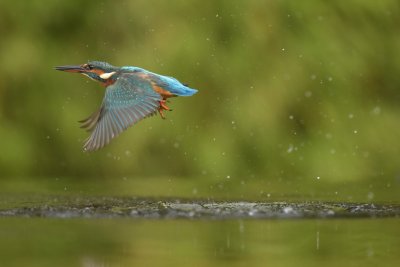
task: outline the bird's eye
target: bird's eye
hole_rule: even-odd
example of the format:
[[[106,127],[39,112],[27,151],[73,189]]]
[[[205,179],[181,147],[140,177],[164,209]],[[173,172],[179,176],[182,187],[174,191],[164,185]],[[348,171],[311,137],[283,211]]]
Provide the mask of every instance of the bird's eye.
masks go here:
[[[88,64],[83,64],[82,67],[87,70],[91,70],[92,68],[92,66]]]

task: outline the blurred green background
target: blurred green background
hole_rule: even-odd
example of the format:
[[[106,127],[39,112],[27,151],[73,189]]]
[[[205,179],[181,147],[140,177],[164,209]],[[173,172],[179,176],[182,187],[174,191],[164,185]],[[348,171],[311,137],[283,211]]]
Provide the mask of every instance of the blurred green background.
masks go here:
[[[65,184],[73,183],[75,189],[87,192],[91,186],[103,185],[104,192],[147,195],[208,196],[222,192],[222,196],[250,198],[307,193],[314,198],[318,192],[332,199],[341,194],[343,198],[354,199],[342,194],[346,190],[361,189],[362,200],[373,200],[379,195],[381,200],[399,200],[400,174],[400,149],[398,142],[400,135],[400,59],[399,2],[395,0],[313,1],[187,1],[0,1],[0,176],[3,190],[16,188],[16,182],[29,191],[41,190],[50,183],[61,191],[70,189]],[[100,105],[105,90],[100,85],[81,76],[57,72],[52,67],[59,65],[84,63],[90,60],[102,60],[118,66],[127,65],[139,66],[161,74],[172,76],[200,91],[193,97],[172,99],[170,105],[175,111],[167,113],[167,121],[154,117],[141,122],[123,134],[103,150],[90,154],[82,152],[82,143],[88,134],[79,128],[77,121],[88,116]]]
[[[0,210],[45,205],[47,197],[52,204],[64,193],[85,200],[85,195],[146,196],[162,200],[169,197],[274,201],[348,201],[400,203],[400,55],[400,2],[396,0],[308,1],[271,0],[161,1],[52,1],[48,0],[14,1],[0,0]],[[356,266],[396,265],[399,259],[398,219],[288,220],[240,220],[226,221],[21,218],[0,218],[0,266],[240,266],[313,266],[346,264]],[[86,117],[98,108],[104,95],[104,87],[81,76],[54,71],[53,66],[84,63],[90,60],[106,61],[116,66],[133,65],[176,78],[200,91],[193,97],[172,99],[169,105],[175,111],[167,113],[167,121],[154,117],[144,120],[124,133],[105,148],[95,153],[83,153],[82,144],[88,134],[79,128],[77,121]]]

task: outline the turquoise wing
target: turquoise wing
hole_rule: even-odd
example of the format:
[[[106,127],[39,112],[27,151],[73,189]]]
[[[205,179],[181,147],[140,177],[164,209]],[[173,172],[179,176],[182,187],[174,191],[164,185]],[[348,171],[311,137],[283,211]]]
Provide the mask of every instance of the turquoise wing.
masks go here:
[[[81,121],[82,127],[92,132],[89,138],[85,141],[84,148],[85,151],[95,151],[107,145],[112,139],[116,137],[122,132],[139,121],[156,113],[159,107],[160,95],[154,91],[149,81],[138,76],[132,73],[124,73],[117,79],[115,83],[107,87],[104,99],[100,109],[85,120]]]

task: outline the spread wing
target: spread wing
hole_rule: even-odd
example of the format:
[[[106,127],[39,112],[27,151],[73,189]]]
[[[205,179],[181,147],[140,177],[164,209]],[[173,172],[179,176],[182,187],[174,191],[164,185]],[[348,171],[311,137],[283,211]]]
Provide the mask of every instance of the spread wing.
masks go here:
[[[158,109],[160,104],[161,96],[154,91],[149,81],[132,73],[125,73],[120,76],[115,83],[107,87],[104,99],[100,109],[81,122],[81,127],[86,129],[92,132],[83,147],[85,151],[95,151],[107,145],[111,140],[119,135],[124,130],[141,120],[154,114]]]

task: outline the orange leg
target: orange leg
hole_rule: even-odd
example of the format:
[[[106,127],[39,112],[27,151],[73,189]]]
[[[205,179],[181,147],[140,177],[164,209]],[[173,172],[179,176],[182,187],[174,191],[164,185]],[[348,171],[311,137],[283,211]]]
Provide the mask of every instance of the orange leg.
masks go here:
[[[167,106],[166,106],[165,102],[166,104],[166,100],[164,99],[159,101],[160,105],[159,109],[158,110],[160,115],[162,119],[165,119],[165,116],[163,112],[165,110],[170,111],[171,109]]]

